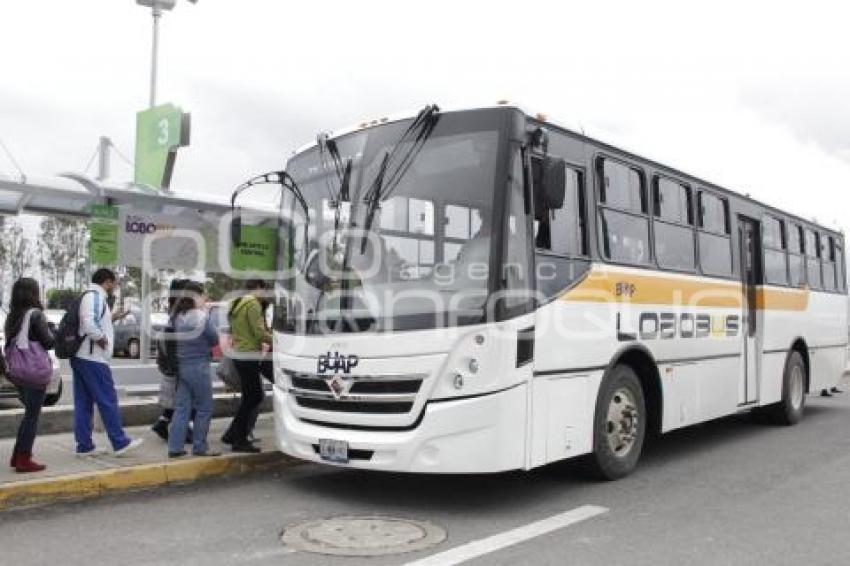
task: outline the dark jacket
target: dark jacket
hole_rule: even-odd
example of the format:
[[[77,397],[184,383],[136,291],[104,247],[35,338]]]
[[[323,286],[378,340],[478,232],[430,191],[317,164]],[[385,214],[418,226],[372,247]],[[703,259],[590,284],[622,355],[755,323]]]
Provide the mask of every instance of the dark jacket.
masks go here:
[[[45,350],[49,350],[53,348],[55,343],[55,337],[53,332],[48,325],[46,316],[41,310],[35,309],[30,318],[29,340],[39,342]],[[23,316],[18,319],[13,321],[10,316],[7,320],[5,331],[5,339],[8,343],[16,338],[23,320]]]

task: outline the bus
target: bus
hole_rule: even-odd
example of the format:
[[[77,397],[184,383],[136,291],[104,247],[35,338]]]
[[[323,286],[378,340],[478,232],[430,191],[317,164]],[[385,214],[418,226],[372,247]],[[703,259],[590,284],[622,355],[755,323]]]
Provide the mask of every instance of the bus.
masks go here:
[[[322,135],[287,159],[281,200],[279,271],[274,294],[274,417],[279,450],[298,459],[354,468],[421,473],[483,473],[524,470],[579,456],[600,478],[619,479],[635,469],[647,437],[743,411],[759,411],[779,423],[794,424],[802,418],[807,395],[838,384],[847,363],[848,313],[844,234],[704,180],[557,125],[508,103],[492,106],[447,112],[432,105],[415,114],[367,122],[346,130]]]

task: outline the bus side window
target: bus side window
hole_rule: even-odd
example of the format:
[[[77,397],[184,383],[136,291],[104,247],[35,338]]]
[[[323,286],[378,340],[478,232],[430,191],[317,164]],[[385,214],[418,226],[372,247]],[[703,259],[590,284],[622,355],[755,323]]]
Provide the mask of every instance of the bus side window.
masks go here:
[[[841,292],[846,292],[846,266],[843,247],[843,241],[836,242],[836,249],[835,253],[836,259],[836,274],[838,290]]]
[[[597,165],[599,184],[599,204],[598,208],[599,242],[603,257],[614,262],[643,265],[649,264],[651,260],[649,230],[649,215],[644,175],[639,169],[605,158],[599,158]]]
[[[799,225],[792,224],[788,233],[789,268],[790,276],[790,285],[794,287],[801,287],[805,285],[806,281],[806,271],[803,241],[804,243],[803,230]]]
[[[584,206],[584,188],[580,172],[568,166],[565,177],[566,181],[564,202],[561,208],[548,211],[535,211],[535,244],[536,248],[567,256],[587,256],[585,229]],[[535,187],[538,186],[538,178],[535,174]],[[534,159],[533,163],[540,163],[539,159]]]
[[[834,238],[830,236],[825,236],[821,235],[822,257],[823,288],[828,291],[833,291],[837,290],[836,277],[836,260],[835,253],[836,251]]]
[[[732,262],[729,210],[728,201],[705,191],[700,191],[698,201],[698,213],[700,265],[704,274],[720,276],[729,276],[733,273]]]
[[[783,221],[771,216],[765,216],[762,225],[764,257],[764,274],[766,283],[780,285],[788,285],[788,275],[786,255],[787,241],[785,235],[785,225]]]
[[[820,244],[818,234],[811,230],[806,228],[805,233],[805,250],[807,269],[807,278],[809,287],[815,289],[822,289],[821,268],[819,259],[820,253]]]
[[[655,251],[659,266],[663,268],[691,272],[695,270],[696,253],[693,226],[692,195],[690,187],[667,178],[656,176],[654,180],[653,194],[654,238]]]

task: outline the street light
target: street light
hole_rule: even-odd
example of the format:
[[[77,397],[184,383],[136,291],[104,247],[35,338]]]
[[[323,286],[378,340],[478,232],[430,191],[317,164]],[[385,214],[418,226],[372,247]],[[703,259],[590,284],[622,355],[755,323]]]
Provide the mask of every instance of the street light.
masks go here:
[[[175,7],[177,0],[135,0],[138,5],[151,8],[153,23],[152,57],[151,70],[150,97],[150,107],[154,107],[156,103],[157,71],[158,55],[159,33],[159,21],[162,15],[163,11],[171,10]],[[191,3],[196,4],[198,0],[189,0]]]

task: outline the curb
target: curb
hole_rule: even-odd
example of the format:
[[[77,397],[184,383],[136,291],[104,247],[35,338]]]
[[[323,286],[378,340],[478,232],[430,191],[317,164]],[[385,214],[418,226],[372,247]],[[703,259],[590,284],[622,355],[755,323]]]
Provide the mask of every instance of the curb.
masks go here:
[[[196,458],[95,471],[41,479],[27,480],[0,485],[0,511],[17,508],[37,506],[60,502],[77,501],[112,494],[135,491],[170,485],[189,483],[208,478],[244,475],[250,473],[294,466],[300,463],[278,451],[246,455],[224,455],[212,458]]]

